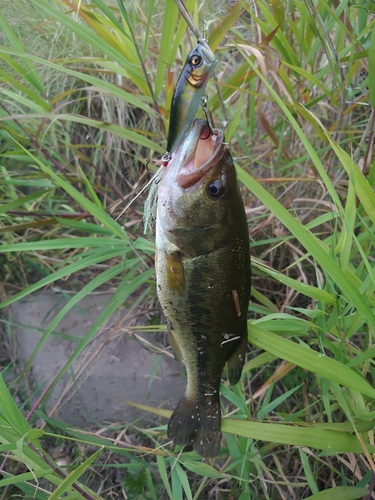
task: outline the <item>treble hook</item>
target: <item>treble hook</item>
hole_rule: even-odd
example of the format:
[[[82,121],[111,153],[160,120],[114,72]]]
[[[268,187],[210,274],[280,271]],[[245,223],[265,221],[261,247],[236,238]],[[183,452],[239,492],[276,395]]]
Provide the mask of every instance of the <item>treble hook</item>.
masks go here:
[[[201,101],[202,100],[201,106],[205,114],[206,120],[209,130],[209,135],[205,138],[201,138],[204,140],[209,138],[212,133],[213,135],[213,129],[212,125],[210,121],[208,109],[207,104],[208,98],[207,94],[203,94]]]
[[[147,170],[150,174],[154,174],[156,172],[152,171],[152,170],[149,166],[149,164],[152,162],[150,161],[152,160],[148,159],[145,166]]]

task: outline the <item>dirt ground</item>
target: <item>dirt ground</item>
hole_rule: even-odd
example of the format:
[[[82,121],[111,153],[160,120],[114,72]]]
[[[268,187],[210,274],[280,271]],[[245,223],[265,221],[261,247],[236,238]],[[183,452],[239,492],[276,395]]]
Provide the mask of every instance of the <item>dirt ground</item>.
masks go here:
[[[49,414],[70,424],[85,427],[93,423],[130,422],[144,414],[125,402],[128,401],[155,406],[173,408],[182,396],[185,388],[184,369],[162,345],[164,334],[136,333],[130,330],[125,308],[116,313],[94,337],[80,354],[55,388],[45,407]],[[102,293],[89,296],[84,299],[68,313],[35,357],[30,375],[31,385],[36,389],[33,395],[34,400],[66,364],[110,299],[110,295]],[[11,324],[16,335],[18,359],[21,366],[30,358],[50,323],[70,298],[61,294],[41,293],[11,305]],[[140,316],[136,324],[145,324]]]

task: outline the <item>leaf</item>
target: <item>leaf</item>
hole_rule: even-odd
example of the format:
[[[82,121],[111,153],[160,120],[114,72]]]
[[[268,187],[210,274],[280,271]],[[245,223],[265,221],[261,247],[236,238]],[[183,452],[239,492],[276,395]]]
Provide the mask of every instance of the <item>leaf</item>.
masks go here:
[[[340,452],[348,452],[363,453],[362,447],[357,438],[352,434],[338,430],[324,429],[318,426],[305,424],[304,426],[256,422],[252,421],[229,418],[222,418],[221,429],[225,433],[233,434],[256,440],[274,443],[299,446],[306,446],[326,450],[333,453]],[[154,414],[168,418],[172,415],[172,411],[128,402],[131,405]],[[368,444],[366,445],[370,452],[375,452],[375,446]]]
[[[313,426],[309,427],[302,427],[290,425],[254,422],[237,419],[228,419],[224,418],[222,421],[221,430],[228,433],[266,442],[298,446],[305,446],[319,449],[326,450],[332,453],[346,452],[363,453],[362,447],[355,435],[342,432],[332,431],[317,428]],[[367,444],[368,451],[375,452],[375,446]]]
[[[0,487],[3,487],[9,485],[18,485],[18,483],[21,483],[25,481],[31,481],[35,479],[36,478],[41,478],[45,477],[49,475],[53,472],[51,468],[47,468],[49,469],[42,469],[38,471],[19,474],[0,480]]]
[[[48,388],[48,393],[50,393],[59,381],[71,367],[74,362],[92,340],[97,333],[126,299],[152,276],[155,272],[153,268],[152,268],[136,276],[126,275],[118,287],[116,291],[97,319],[76,348],[66,364],[59,372]],[[136,273],[138,269],[136,265],[132,271]]]
[[[300,389],[300,388],[302,384],[301,384],[279,396],[273,400],[265,406],[264,406],[258,411],[257,416],[258,419],[261,420],[269,413],[282,403],[290,396],[295,392]]]
[[[24,49],[18,39],[0,11],[0,26],[1,30],[7,37],[13,48],[20,52],[20,58],[24,66],[23,67],[15,63],[13,66],[19,74],[22,77],[32,85],[36,89],[43,94],[45,91],[42,81],[39,75],[32,64],[30,63],[28,59],[23,57],[24,53]],[[12,65],[13,61],[7,61]]]
[[[193,500],[192,493],[190,487],[188,478],[186,473],[182,468],[178,462],[176,462],[174,468],[176,471],[181,484],[186,496],[187,500]]]
[[[336,486],[338,487],[331,488],[311,496],[305,498],[305,500],[355,500],[368,495],[370,491],[366,488],[362,488],[346,486]]]
[[[42,191],[37,191],[23,197],[17,198],[9,202],[1,204],[0,207],[0,215],[5,213],[11,210],[13,210],[32,201],[33,201],[42,197],[50,192],[50,190],[40,190]]]
[[[176,466],[180,466],[179,465],[177,461],[175,465],[171,470],[171,474],[172,482],[171,480],[172,486],[173,500],[183,500],[183,493],[181,481],[180,482],[179,476],[176,469]]]
[[[221,41],[227,34],[232,25],[235,23],[238,18],[247,8],[246,4],[240,0],[235,4],[224,18],[215,27],[211,32],[208,41],[210,47],[213,52],[217,49]]]
[[[356,193],[372,222],[375,224],[375,195],[374,191],[363,174],[358,167],[350,157],[332,138],[320,120],[310,112],[311,115],[321,128],[336,154],[349,176],[354,185]]]
[[[375,332],[375,316],[368,304],[363,299],[363,297],[359,290],[358,284],[351,274],[345,273],[343,271],[329,253],[329,248],[299,222],[262,186],[249,174],[243,170],[238,168],[237,171],[239,178],[259,200],[269,208],[300,242],[319,264],[324,271],[328,274],[342,291],[347,301],[355,306],[360,313],[365,317],[371,327]],[[290,114],[290,119],[294,119]]]
[[[44,173],[51,177],[56,183],[57,185],[61,187],[77,201],[83,207],[107,227],[111,229],[119,238],[129,242],[127,234],[119,224],[113,220],[111,216],[106,213],[101,207],[99,207],[89,200],[80,192],[67,181],[57,174],[49,167],[42,162],[13,138],[11,139],[27,154],[31,157]]]
[[[248,338],[251,343],[260,348],[296,365],[349,388],[356,390],[372,398],[375,398],[375,389],[362,377],[356,372],[345,365],[335,360],[301,345],[295,343],[264,330],[254,325],[249,325],[249,331]]]
[[[119,256],[124,253],[120,249],[110,250],[92,253],[85,252],[85,254],[81,259],[58,270],[50,274],[44,278],[15,294],[0,304],[0,309],[5,307],[11,304],[37,290],[55,281],[87,267],[94,264]]]
[[[369,89],[370,103],[373,110],[375,109],[375,27],[373,27],[372,32],[368,54],[368,67]]]
[[[104,448],[101,448],[94,453],[84,462],[80,465],[74,470],[65,478],[51,495],[50,494],[49,500],[57,500],[62,495],[68,491],[69,489],[88,468],[92,463],[102,452]]]
[[[163,26],[160,45],[160,56],[158,59],[158,65],[155,80],[155,97],[157,98],[162,88],[165,78],[165,73],[166,67],[171,65],[175,58],[175,55],[177,50],[176,43],[173,43],[174,33],[177,22],[178,14],[177,6],[173,0],[167,0],[166,3],[163,19]]]
[[[40,107],[49,112],[52,110],[51,105],[26,85],[24,85],[16,79],[10,75],[0,70],[0,75],[1,79],[10,84],[14,88],[26,95],[28,98],[34,102]]]
[[[159,455],[156,456],[157,463],[159,470],[160,476],[162,480],[170,499],[171,500],[173,500],[173,496],[171,488],[168,479],[168,477],[165,462],[164,458],[163,458]]]
[[[125,401],[126,403],[137,408],[163,417],[168,418],[172,415],[172,411],[159,408],[155,408],[150,406],[137,403],[126,400]]]
[[[149,98],[145,96],[129,93],[115,85],[98,78],[94,77],[83,72],[76,71],[57,64],[42,58],[29,54],[24,54],[24,58],[66,74],[70,75],[78,79],[85,81],[93,86],[93,90],[98,89],[102,92],[106,92],[111,94],[138,108],[142,109],[150,115],[156,117],[157,115],[155,111],[144,102],[151,102]],[[10,54],[11,55],[20,56],[23,54],[18,51],[5,46],[0,46],[0,55]],[[107,60],[102,62],[105,63],[110,64]]]
[[[19,436],[25,435],[29,432],[31,428],[29,424],[24,417],[11,396],[0,372],[0,415],[10,424],[12,429],[14,429]]]
[[[76,115],[71,115],[67,114],[65,115],[48,115],[46,116],[52,120],[58,118],[59,120],[82,124],[85,125],[90,126],[113,133],[125,139],[145,147],[162,153],[164,149],[156,143],[143,135],[127,128],[121,127],[121,126],[105,122]]]
[[[67,15],[52,6],[46,0],[30,0],[36,4],[37,8],[41,9],[67,27],[68,29],[101,53],[125,68],[128,71],[130,80],[134,81],[143,95],[147,95],[149,91],[144,79],[139,62],[136,65],[128,53],[122,53],[116,48],[106,41],[103,35],[107,32],[101,28],[99,23],[94,24],[103,36],[98,36],[98,34],[94,33],[80,23],[76,22]],[[74,5],[67,1],[62,0],[73,9],[75,9]],[[84,16],[86,21],[90,20],[88,16]]]
[[[227,474],[221,473],[208,464],[201,462],[198,463],[193,461],[184,461],[183,464],[185,468],[194,473],[198,475],[213,478],[226,478],[231,477]]]
[[[280,282],[288,286],[289,287],[298,291],[304,295],[325,303],[332,305],[336,305],[336,297],[329,293],[324,290],[318,288],[301,282],[285,275],[254,259],[252,262],[252,265],[263,271],[273,277]]]
[[[137,263],[138,259],[130,259],[125,267],[122,263],[117,264],[96,276],[76,294],[72,297],[56,315],[49,325],[47,329],[29,357],[23,369],[25,373],[32,364],[39,351],[57,326],[74,306],[78,304],[82,299],[101,285],[116,277],[119,274],[124,272],[128,268]]]
[[[311,491],[314,493],[318,493],[318,487],[317,487],[313,472],[309,463],[309,460],[307,455],[303,449],[300,449],[299,451],[302,465],[304,470],[307,481]]]

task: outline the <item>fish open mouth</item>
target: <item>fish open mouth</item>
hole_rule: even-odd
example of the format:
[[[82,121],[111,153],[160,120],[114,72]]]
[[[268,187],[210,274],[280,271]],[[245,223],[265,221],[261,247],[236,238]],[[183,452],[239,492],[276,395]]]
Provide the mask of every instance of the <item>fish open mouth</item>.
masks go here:
[[[194,120],[192,128],[174,154],[174,158],[181,154],[185,157],[182,161],[182,165],[176,179],[179,186],[184,189],[192,186],[199,182],[208,171],[218,162],[222,155],[225,147],[223,130],[217,129],[211,129],[206,121],[201,119]]]

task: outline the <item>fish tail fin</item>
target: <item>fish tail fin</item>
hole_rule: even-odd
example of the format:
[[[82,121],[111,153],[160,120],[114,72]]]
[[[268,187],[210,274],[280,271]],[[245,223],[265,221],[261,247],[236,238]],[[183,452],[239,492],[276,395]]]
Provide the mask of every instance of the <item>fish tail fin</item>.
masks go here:
[[[241,377],[243,365],[244,365],[245,358],[247,347],[247,326],[246,328],[246,334],[242,334],[239,345],[233,353],[229,358],[227,362],[228,368],[228,375],[230,383],[232,386],[238,383]]]
[[[205,396],[204,399],[193,399],[186,396],[181,400],[170,418],[168,425],[168,438],[172,439],[175,444],[181,445],[192,444],[195,450],[201,455],[206,458],[217,456],[220,448],[221,434],[220,430],[221,418],[220,404],[218,392]]]

